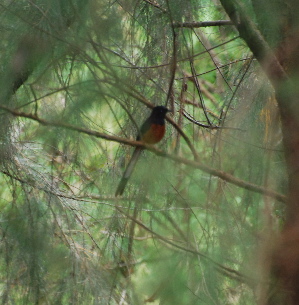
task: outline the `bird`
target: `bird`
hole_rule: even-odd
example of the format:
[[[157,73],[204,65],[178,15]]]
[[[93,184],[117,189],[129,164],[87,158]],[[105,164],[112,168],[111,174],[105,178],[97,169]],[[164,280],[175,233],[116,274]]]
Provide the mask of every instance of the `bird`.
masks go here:
[[[155,144],[161,141],[165,134],[165,116],[170,110],[163,106],[155,106],[152,110],[151,114],[145,121],[142,125],[140,129],[136,140],[144,142],[146,144]],[[140,155],[143,149],[140,147],[136,147],[126,168],[119,184],[116,191],[115,196],[121,196],[125,189],[127,183],[134,169]]]

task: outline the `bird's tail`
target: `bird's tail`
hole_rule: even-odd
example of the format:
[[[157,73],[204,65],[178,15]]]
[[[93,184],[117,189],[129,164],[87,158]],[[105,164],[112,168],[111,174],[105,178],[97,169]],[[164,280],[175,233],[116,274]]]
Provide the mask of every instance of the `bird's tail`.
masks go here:
[[[141,153],[142,149],[143,148],[137,147],[136,147],[131,158],[127,167],[126,170],[125,170],[121,180],[116,191],[115,196],[121,196],[123,193],[127,183],[133,171]]]

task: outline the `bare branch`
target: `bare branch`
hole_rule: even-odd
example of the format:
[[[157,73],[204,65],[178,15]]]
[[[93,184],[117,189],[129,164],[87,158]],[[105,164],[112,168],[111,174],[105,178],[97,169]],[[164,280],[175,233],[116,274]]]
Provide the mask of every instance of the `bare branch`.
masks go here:
[[[230,20],[215,20],[217,21],[212,21],[194,22],[175,22],[173,25],[174,27],[179,28],[198,28],[203,27],[218,26],[222,26],[233,25],[234,23]]]
[[[220,0],[220,1],[226,12],[234,23],[240,34],[240,37],[244,39],[248,46],[251,50],[256,58],[263,67],[274,87],[277,87],[277,82],[287,78],[287,75],[274,53],[269,46],[255,24],[246,14],[241,3],[236,1],[228,0]]]
[[[47,126],[51,126],[60,128],[64,128],[100,138],[110,141],[116,142],[128,145],[137,147],[141,147],[150,151],[159,156],[166,158],[193,168],[199,169],[211,175],[219,178],[239,187],[258,193],[271,197],[281,202],[286,202],[286,196],[282,194],[276,192],[270,189],[260,186],[254,184],[235,177],[223,171],[217,170],[197,161],[190,160],[174,155],[169,154],[153,146],[149,145],[145,145],[143,142],[131,140],[115,136],[110,135],[92,130],[80,127],[61,122],[52,122],[42,119],[35,115],[22,112],[19,112],[2,105],[0,105],[0,109],[2,109],[10,113],[15,116],[27,118],[36,121],[41,124]]]

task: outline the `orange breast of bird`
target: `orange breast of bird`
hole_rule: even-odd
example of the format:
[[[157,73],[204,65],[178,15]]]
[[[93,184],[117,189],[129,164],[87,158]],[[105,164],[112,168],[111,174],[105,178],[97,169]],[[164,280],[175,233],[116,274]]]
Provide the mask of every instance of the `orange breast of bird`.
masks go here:
[[[155,124],[151,124],[151,127],[141,136],[142,141],[148,144],[154,144],[159,142],[160,141],[161,141],[165,134],[165,125]]]

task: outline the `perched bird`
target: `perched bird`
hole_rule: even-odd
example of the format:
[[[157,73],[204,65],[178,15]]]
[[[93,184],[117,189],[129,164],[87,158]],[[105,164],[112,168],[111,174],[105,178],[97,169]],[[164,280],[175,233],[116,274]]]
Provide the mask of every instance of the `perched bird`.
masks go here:
[[[169,111],[166,107],[162,106],[157,106],[152,109],[152,113],[146,120],[141,127],[136,140],[141,141],[147,144],[155,144],[162,140],[165,134],[165,116]],[[119,196],[123,194],[126,185],[132,173],[140,155],[142,151],[142,148],[136,147],[129,162],[116,191],[115,196]]]

